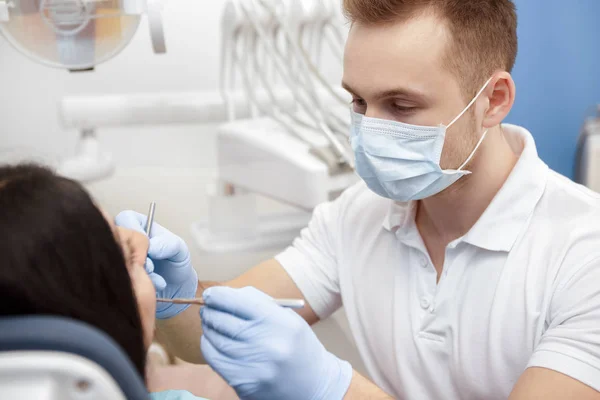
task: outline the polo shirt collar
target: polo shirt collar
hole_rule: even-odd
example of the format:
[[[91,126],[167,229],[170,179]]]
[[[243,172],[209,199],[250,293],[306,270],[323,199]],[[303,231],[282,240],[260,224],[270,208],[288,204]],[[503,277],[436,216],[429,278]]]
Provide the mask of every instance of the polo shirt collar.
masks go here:
[[[539,158],[533,137],[525,128],[504,123],[503,130],[506,138],[513,151],[520,157],[506,181],[477,222],[461,239],[465,242],[484,249],[495,251],[510,251],[516,240],[527,224],[545,190],[549,169],[547,165]],[[416,202],[401,203],[397,202],[390,202],[390,206],[383,222],[384,229],[394,232],[399,239],[409,241],[421,241],[415,222],[416,208]]]

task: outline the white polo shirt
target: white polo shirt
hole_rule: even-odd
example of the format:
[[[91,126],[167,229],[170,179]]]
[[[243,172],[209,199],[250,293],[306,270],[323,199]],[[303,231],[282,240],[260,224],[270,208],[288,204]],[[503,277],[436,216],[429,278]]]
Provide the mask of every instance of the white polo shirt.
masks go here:
[[[414,203],[395,203],[374,194],[362,183],[350,188],[336,201],[318,206],[309,225],[291,247],[276,257],[298,286],[319,318],[325,319],[343,304],[358,348],[375,383],[399,399],[506,399],[520,375],[530,366],[545,367],[570,376],[600,391],[600,196],[552,171],[539,159],[531,133],[522,128],[504,124],[505,134],[519,159],[507,181],[482,216],[467,234],[447,246],[442,276],[436,284],[436,272],[416,227]]]

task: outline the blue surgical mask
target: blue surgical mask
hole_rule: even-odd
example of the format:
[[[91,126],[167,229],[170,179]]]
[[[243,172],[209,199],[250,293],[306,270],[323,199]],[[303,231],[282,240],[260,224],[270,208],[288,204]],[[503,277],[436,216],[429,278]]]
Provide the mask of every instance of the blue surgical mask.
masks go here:
[[[352,111],[351,141],[356,160],[356,171],[372,191],[383,197],[402,202],[427,198],[443,191],[462,177],[471,173],[463,169],[473,157],[486,135],[486,129],[472,152],[463,164],[457,170],[443,170],[439,165],[447,129],[455,123],[475,102],[490,82],[491,77],[467,106],[450,124],[433,127],[412,125],[400,122],[367,117]]]

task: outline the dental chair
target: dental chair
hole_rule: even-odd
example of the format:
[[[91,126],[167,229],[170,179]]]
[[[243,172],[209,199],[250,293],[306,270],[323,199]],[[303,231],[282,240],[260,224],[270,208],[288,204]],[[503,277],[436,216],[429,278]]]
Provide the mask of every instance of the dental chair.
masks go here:
[[[0,318],[0,399],[15,400],[25,399],[46,400],[139,400],[149,398],[144,382],[125,353],[112,339],[102,332],[86,324],[69,319],[49,316],[21,316],[15,317]]]

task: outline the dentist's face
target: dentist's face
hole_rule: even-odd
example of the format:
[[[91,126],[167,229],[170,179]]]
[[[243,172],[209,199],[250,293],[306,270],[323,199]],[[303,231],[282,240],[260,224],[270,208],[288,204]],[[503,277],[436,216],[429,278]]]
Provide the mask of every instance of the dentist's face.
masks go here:
[[[408,20],[381,25],[367,25],[356,22],[351,28],[345,51],[343,86],[353,95],[353,110],[370,117],[398,121],[415,125],[436,126],[440,124],[447,125],[461,112],[468,103],[459,81],[445,63],[445,56],[449,55],[450,34],[443,22],[435,16],[424,14]],[[457,168],[469,155],[481,134],[482,115],[476,119],[477,104],[448,130],[440,163],[442,168]]]

